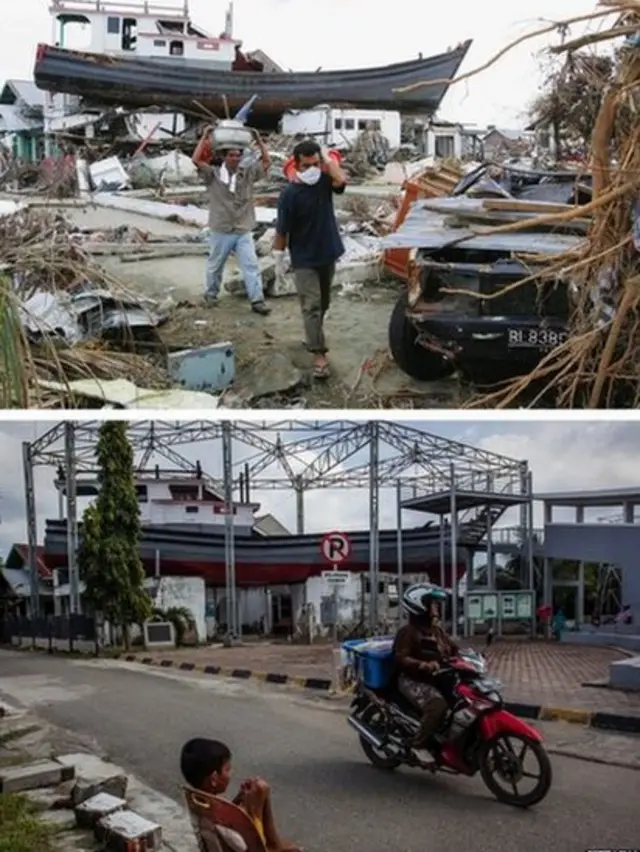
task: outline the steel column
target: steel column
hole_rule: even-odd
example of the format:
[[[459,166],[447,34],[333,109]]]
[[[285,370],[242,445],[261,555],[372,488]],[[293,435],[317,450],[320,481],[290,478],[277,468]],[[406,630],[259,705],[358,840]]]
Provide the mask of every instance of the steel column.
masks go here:
[[[28,558],[30,593],[30,607],[31,617],[38,617],[40,612],[39,582],[37,556],[37,526],[35,496],[33,468],[33,461],[31,453],[31,444],[23,441],[22,445],[23,465],[23,473],[25,488],[26,512],[28,543]]]
[[[404,613],[402,605],[404,568],[403,567],[403,558],[402,509],[402,485],[400,480],[398,480],[396,486],[397,541],[397,578],[398,600],[398,620],[401,624],[404,620]]]
[[[379,477],[378,473],[379,459],[379,422],[371,421],[369,425],[370,431],[369,453],[370,457],[369,482],[369,520],[370,524],[369,553],[369,581],[370,585],[369,606],[369,627],[373,634],[377,631],[378,623],[378,590],[379,568]]]
[[[446,585],[446,576],[445,553],[445,516],[441,514],[439,517],[440,521],[439,536],[439,549],[440,571],[440,585],[443,589]]]
[[[296,500],[296,535],[303,535],[305,526],[304,509],[304,479],[300,476],[296,476],[294,484],[294,488]]]
[[[223,474],[225,505],[225,568],[226,590],[226,610],[227,630],[228,636],[235,639],[238,635],[238,616],[236,598],[235,554],[235,540],[233,494],[232,441],[231,423],[223,420],[222,427],[223,459]]]
[[[450,465],[450,502],[451,524],[451,539],[450,543],[451,561],[451,587],[452,609],[452,637],[457,639],[458,633],[458,589],[457,566],[457,548],[458,526],[456,492],[455,466],[452,462]]]
[[[70,614],[76,614],[81,612],[81,598],[77,559],[78,540],[77,519],[75,436],[75,423],[67,420],[64,425],[65,465],[66,503],[67,527],[67,565],[69,581],[70,603]]]

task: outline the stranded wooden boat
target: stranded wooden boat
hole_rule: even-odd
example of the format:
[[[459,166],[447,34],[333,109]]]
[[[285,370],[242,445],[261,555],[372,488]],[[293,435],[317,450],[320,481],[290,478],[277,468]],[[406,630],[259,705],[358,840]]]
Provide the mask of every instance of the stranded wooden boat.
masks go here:
[[[396,91],[419,82],[448,80],[454,77],[471,44],[468,40],[447,53],[379,67],[351,70],[307,72],[273,72],[225,69],[200,61],[170,57],[117,56],[77,51],[43,44],[38,46],[34,72],[36,85],[44,90],[81,96],[86,102],[139,108],[156,107],[173,110],[195,110],[197,102],[216,115],[224,116],[228,107],[232,114],[254,95],[258,96],[252,111],[252,119],[268,118],[277,119],[287,110],[311,108],[324,103],[355,108],[393,109],[408,113],[434,113],[449,88],[446,82],[421,87],[409,92]]]

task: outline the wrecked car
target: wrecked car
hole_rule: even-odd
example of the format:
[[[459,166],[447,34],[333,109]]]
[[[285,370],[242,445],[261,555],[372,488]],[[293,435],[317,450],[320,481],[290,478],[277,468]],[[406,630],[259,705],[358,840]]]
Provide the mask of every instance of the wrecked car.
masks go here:
[[[475,385],[488,385],[531,372],[544,355],[567,340],[570,308],[570,283],[562,279],[561,270],[549,271],[554,258],[579,248],[589,223],[580,219],[567,222],[564,228],[539,223],[541,217],[587,201],[591,187],[574,173],[531,173],[486,165],[464,177],[449,197],[417,200],[396,232],[384,238],[383,248],[397,253],[398,249],[407,250],[406,289],[397,301],[389,321],[389,345],[394,360],[405,373],[418,380],[442,379],[456,372]],[[532,224],[525,230],[490,233],[491,228],[525,219]]]

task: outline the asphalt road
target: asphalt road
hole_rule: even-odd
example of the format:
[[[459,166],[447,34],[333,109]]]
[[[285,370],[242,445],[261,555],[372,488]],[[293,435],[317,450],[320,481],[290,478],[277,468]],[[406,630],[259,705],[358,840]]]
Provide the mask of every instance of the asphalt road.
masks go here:
[[[583,852],[588,849],[640,848],[640,772],[558,757],[552,758],[555,776],[552,790],[546,801],[531,811],[519,811],[497,803],[478,779],[434,776],[404,769],[387,775],[369,766],[341,713],[332,712],[283,690],[212,678],[185,678],[178,674],[135,670],[116,663],[83,662],[0,652],[0,696],[13,703],[28,706],[50,722],[98,742],[102,752],[155,788],[180,801],[180,780],[177,761],[182,743],[196,734],[224,738],[236,756],[235,775],[262,774],[272,783],[276,812],[285,834],[303,845],[310,852],[349,850],[353,852],[384,852],[388,850],[454,852],[511,852],[517,846],[518,852]]]

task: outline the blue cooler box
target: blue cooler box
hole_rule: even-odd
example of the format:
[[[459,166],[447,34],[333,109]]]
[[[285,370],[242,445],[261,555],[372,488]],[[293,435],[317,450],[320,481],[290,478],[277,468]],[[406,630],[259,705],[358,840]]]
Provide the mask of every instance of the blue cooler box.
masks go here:
[[[362,681],[366,687],[373,689],[381,689],[388,686],[393,676],[393,638],[385,637],[376,637],[378,638],[350,640],[341,644],[343,663],[352,666],[357,679]]]

